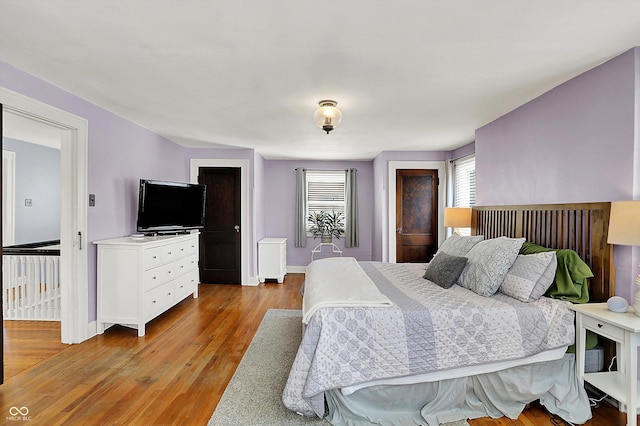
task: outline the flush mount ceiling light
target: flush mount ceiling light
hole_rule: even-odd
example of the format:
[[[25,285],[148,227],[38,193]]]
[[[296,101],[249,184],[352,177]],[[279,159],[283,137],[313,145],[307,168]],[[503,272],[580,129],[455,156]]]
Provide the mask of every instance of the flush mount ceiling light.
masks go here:
[[[332,100],[323,100],[319,102],[319,106],[316,110],[313,116],[314,123],[319,127],[323,129],[327,134],[339,125],[342,120],[342,112],[337,107],[337,102]]]

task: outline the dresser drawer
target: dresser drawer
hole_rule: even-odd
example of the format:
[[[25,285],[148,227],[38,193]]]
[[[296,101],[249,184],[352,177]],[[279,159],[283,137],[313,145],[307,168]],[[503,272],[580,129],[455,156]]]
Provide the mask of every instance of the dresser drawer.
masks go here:
[[[185,275],[179,278],[175,282],[175,298],[176,302],[180,301],[186,297],[190,294],[194,293],[198,284],[198,280],[199,274],[198,270],[192,270]]]
[[[197,268],[198,262],[198,258],[195,254],[179,260],[174,262],[175,268],[175,272],[176,276],[180,276],[192,270]]]
[[[143,287],[145,291],[159,286],[173,279],[175,275],[174,270],[174,263],[169,263],[146,271],[144,272]]]
[[[624,330],[620,328],[594,318],[582,314],[582,319],[583,327],[592,330],[598,334],[608,338],[619,342],[624,341]]]
[[[175,295],[174,283],[170,282],[161,286],[144,293],[144,317],[147,321],[153,318],[162,312],[168,307],[173,306]]]
[[[144,265],[145,269],[149,269],[157,266],[161,264],[162,260],[161,255],[162,257],[161,248],[159,247],[145,249],[143,253],[144,261]]]
[[[194,254],[196,253],[197,243],[198,242],[192,241],[185,241],[176,245],[176,247],[177,257],[181,257],[189,255]]]
[[[162,252],[162,259],[163,263],[172,261],[177,258],[178,258],[178,245],[176,244],[171,245],[162,246],[161,248]]]

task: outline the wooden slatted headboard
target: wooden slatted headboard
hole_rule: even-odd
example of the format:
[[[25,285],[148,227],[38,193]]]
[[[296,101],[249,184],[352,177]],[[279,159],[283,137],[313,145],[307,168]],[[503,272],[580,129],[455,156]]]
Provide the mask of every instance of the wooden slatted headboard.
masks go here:
[[[516,238],[524,237],[528,241],[547,247],[573,249],[589,265],[594,274],[589,283],[590,302],[604,302],[615,293],[612,260],[612,246],[607,243],[607,239],[611,202],[599,202],[597,203],[550,204],[535,205],[472,207],[472,234],[493,238],[501,236]]]

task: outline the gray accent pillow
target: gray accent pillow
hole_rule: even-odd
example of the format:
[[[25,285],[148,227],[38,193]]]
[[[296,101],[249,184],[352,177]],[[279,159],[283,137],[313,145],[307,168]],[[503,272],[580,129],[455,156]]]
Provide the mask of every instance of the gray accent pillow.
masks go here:
[[[443,252],[455,256],[464,256],[478,243],[484,239],[484,235],[474,236],[461,236],[457,234],[453,234],[445,240],[438,250],[438,253]]]
[[[475,292],[480,295],[488,297],[494,294],[499,288],[512,265],[516,259],[525,238],[515,238],[500,237],[481,241],[471,248],[467,254],[468,262],[460,276],[458,282],[461,286]]]
[[[456,282],[467,262],[467,257],[453,256],[443,252],[439,252],[427,266],[425,273],[423,278],[433,282],[443,288],[448,289]]]
[[[518,255],[500,287],[501,292],[519,300],[525,302],[531,302],[536,300],[544,294],[554,281],[557,264],[557,259],[555,251],[551,251],[525,255]]]

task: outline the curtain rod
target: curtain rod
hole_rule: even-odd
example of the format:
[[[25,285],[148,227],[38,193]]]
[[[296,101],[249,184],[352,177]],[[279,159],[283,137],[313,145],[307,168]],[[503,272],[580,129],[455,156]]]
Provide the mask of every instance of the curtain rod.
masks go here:
[[[346,171],[355,170],[357,173],[357,169],[356,168],[348,169],[310,169],[302,168],[303,171],[321,171],[319,172],[325,171],[329,172]],[[301,168],[295,168],[296,171],[300,169]]]

